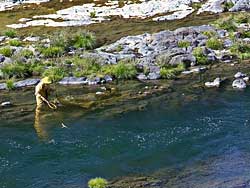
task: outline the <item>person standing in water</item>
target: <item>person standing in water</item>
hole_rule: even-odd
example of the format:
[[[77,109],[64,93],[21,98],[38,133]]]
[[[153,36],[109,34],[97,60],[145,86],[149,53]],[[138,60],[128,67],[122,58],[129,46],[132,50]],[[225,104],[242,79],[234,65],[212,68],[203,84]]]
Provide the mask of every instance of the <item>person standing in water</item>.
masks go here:
[[[44,77],[35,88],[36,105],[35,115],[35,119],[34,126],[37,133],[40,138],[46,139],[48,138],[48,134],[45,127],[41,124],[41,109],[44,103],[48,105],[51,109],[55,109],[57,108],[55,104],[49,102],[48,99],[50,88],[49,84],[50,85],[52,83],[49,77]]]

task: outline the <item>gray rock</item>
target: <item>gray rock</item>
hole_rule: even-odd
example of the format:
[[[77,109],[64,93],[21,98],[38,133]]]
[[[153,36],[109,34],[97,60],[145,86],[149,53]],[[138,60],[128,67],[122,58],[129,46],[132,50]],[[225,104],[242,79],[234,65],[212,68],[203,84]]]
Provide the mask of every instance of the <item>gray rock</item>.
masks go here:
[[[206,82],[205,85],[207,87],[220,87],[220,85],[222,81],[220,78],[216,78],[213,82]]]
[[[75,85],[85,84],[89,83],[87,82],[85,77],[75,78],[77,77],[67,77],[63,78],[60,82],[59,80],[59,84],[64,85]]]
[[[40,37],[27,37],[22,41],[27,42],[25,41],[32,42],[38,42],[40,39]]]
[[[160,77],[160,72],[150,72],[147,77],[149,80],[156,80],[160,78],[161,76]]]
[[[7,89],[6,83],[1,83],[0,86],[0,90],[4,90]]]
[[[234,76],[236,79],[246,77],[246,74],[245,74],[241,72],[237,72]]]
[[[144,74],[142,73],[138,75],[137,78],[139,80],[147,80],[147,76]]]
[[[6,36],[0,36],[0,43],[4,41],[6,38]]]
[[[224,42],[224,47],[228,48],[232,46],[233,44],[233,43],[230,39],[226,39]]]
[[[89,78],[86,80],[89,86],[90,85],[96,85],[100,83],[101,82],[101,78],[99,77],[95,77],[93,78]]]
[[[246,11],[250,10],[250,0],[233,0],[235,1],[235,5],[230,9],[228,10],[234,12],[241,11],[245,10]]]
[[[3,107],[11,106],[13,104],[9,101],[5,101],[7,102],[2,102],[1,105]]]
[[[175,56],[170,60],[169,64],[172,65],[178,65],[182,63],[183,63],[188,66],[192,65],[190,64],[196,61],[196,58],[191,54],[182,54],[184,55],[179,55]]]
[[[111,76],[107,75],[105,75],[103,79],[106,81],[104,82],[112,82],[113,80],[113,78]]]
[[[232,86],[233,88],[240,89],[245,89],[247,86],[244,80],[242,79],[237,79],[233,81]]]
[[[39,83],[40,79],[27,79],[25,80],[19,81],[14,83],[14,87],[17,88],[25,87],[30,86],[37,85],[35,84]]]
[[[0,54],[0,63],[4,62],[5,60],[5,56],[4,56]]]

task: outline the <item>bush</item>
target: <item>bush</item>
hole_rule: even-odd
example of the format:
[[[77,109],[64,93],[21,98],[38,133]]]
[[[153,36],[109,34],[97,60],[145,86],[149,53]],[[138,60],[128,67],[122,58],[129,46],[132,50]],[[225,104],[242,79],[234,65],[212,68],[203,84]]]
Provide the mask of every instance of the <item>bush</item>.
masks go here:
[[[244,60],[250,59],[250,44],[238,43],[236,44],[235,44],[230,48],[230,52],[235,55],[239,57],[239,59]]]
[[[10,46],[14,46],[18,47],[21,46],[22,42],[21,44],[21,41],[14,39],[12,40],[10,40],[9,43]]]
[[[12,38],[16,37],[17,35],[16,31],[14,30],[7,30],[6,32],[5,30],[5,34],[4,32],[5,36]]]
[[[178,47],[181,48],[188,48],[189,47],[191,43],[189,41],[181,40],[183,41],[178,41]]]
[[[49,58],[53,58],[62,56],[62,55],[64,51],[61,47],[51,46],[53,47],[43,48],[41,49],[41,53],[45,56],[43,57]]]
[[[54,82],[60,81],[60,80],[66,76],[67,76],[66,71],[65,72],[64,68],[60,67],[52,67],[50,68],[44,71],[46,72],[43,73],[43,77],[48,77]]]
[[[13,79],[9,79],[7,80],[6,81],[6,86],[8,90],[12,90],[16,88],[15,87],[14,80]]]
[[[131,79],[135,77],[137,73],[137,71],[134,63],[130,61],[126,62],[127,61],[121,61],[117,63],[119,64],[114,65],[104,66],[103,69],[104,74],[108,74],[113,76],[117,78],[118,79]]]
[[[228,31],[235,31],[237,30],[237,26],[232,16],[229,17],[217,20],[214,25],[220,29],[224,29]]]
[[[9,47],[3,47],[5,48],[0,48],[0,54],[1,54],[7,57],[11,57],[12,55],[12,49]]]
[[[215,38],[210,38],[212,39],[208,39],[206,43],[206,45],[207,47],[212,49],[215,50],[219,50],[223,48],[223,44],[219,39]]]
[[[65,50],[69,47],[70,39],[72,37],[72,33],[69,29],[58,32],[53,33],[53,35],[49,37],[51,42],[51,46],[59,47]]]
[[[106,180],[102,178],[93,178],[95,179],[91,179],[88,183],[88,187],[91,188],[106,188],[108,184],[107,180]]]
[[[202,33],[202,34],[210,38],[216,36],[216,32],[214,31],[205,31],[203,32]]]
[[[231,1],[227,1],[223,4],[225,5],[223,6],[226,11],[227,11],[233,7],[234,5],[235,4]]]
[[[96,12],[94,11],[95,12],[90,12],[90,17],[92,18],[96,18]]]
[[[78,77],[87,76],[92,76],[97,73],[100,72],[101,68],[101,60],[97,58],[88,57],[86,58],[81,58],[75,57],[72,61],[73,65],[74,63],[75,68],[74,72],[74,76]]]
[[[203,65],[208,64],[208,58],[204,55],[203,50],[201,47],[196,47],[198,48],[194,48],[193,53],[194,57],[195,56],[197,64],[199,65]]]
[[[94,47],[96,42],[96,38],[95,37],[92,33],[84,31],[85,32],[79,32],[74,35],[71,41],[71,45],[72,45],[76,48],[84,48],[86,50],[95,48]]]
[[[242,38],[250,38],[250,31],[243,31],[240,36]]]
[[[176,67],[162,67],[160,70],[160,72],[161,78],[168,79],[173,79],[180,73],[185,70],[185,66],[184,64],[180,64]]]
[[[13,78],[11,77],[19,78],[23,78],[27,77],[31,75],[31,73],[29,69],[29,65],[27,64],[20,63],[16,62],[16,63],[7,64],[1,67],[1,71],[3,75],[4,78]]]
[[[29,58],[33,57],[34,55],[33,51],[32,51],[28,49],[25,49],[21,51],[20,54],[22,57]]]
[[[240,24],[245,23],[250,23],[250,14],[248,13],[240,12],[242,13],[239,13],[232,18],[236,21],[235,22]]]

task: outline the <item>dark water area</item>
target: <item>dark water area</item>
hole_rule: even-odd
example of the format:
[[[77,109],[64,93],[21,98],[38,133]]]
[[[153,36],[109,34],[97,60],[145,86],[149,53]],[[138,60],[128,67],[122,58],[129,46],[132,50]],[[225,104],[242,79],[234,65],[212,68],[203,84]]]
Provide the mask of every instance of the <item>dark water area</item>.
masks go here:
[[[34,188],[78,187],[86,187],[87,181],[91,178],[100,176],[109,179],[116,178],[122,176],[151,175],[163,169],[185,169],[175,172],[180,174],[189,171],[181,179],[171,179],[171,187],[195,187],[196,183],[203,183],[203,187],[229,187],[227,186],[216,186],[212,184],[218,180],[225,182],[229,179],[233,181],[235,177],[245,182],[250,179],[249,163],[250,155],[250,91],[220,91],[209,90],[201,95],[198,100],[193,100],[184,103],[180,98],[168,100],[163,97],[156,98],[150,101],[146,108],[111,116],[103,115],[108,113],[108,107],[87,113],[82,113],[82,109],[74,107],[63,107],[57,111],[46,113],[44,111],[39,114],[39,118],[35,116],[35,112],[25,117],[8,118],[1,116],[0,123],[0,188],[21,188],[25,187]],[[200,170],[201,164],[205,165],[206,173]],[[210,182],[211,186],[204,185],[204,182]],[[68,127],[62,129],[62,123]]]

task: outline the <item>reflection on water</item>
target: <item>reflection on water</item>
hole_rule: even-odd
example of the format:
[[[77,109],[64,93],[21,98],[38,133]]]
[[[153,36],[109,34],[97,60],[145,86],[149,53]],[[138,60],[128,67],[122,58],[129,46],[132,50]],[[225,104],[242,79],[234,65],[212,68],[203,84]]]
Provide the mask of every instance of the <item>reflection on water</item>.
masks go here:
[[[182,95],[169,96],[168,94],[138,102],[119,104],[96,110],[87,113],[83,108],[68,106],[61,107],[56,111],[46,109],[26,110],[33,114],[25,116],[20,115],[10,119],[1,116],[0,130],[1,132],[0,143],[0,187],[33,187],[37,188],[44,187],[85,187],[89,178],[99,176],[112,179],[118,176],[124,176],[140,174],[153,175],[161,169],[183,169],[175,172],[171,177],[168,172],[158,173],[158,178],[168,178],[168,187],[194,187],[198,185],[202,187],[212,187],[222,182],[223,188],[223,179],[227,182],[242,178],[245,182],[249,168],[250,138],[249,124],[250,110],[249,92],[208,92],[201,97]],[[116,109],[134,109],[123,113],[115,113]],[[61,123],[68,125],[68,129],[62,128]],[[202,163],[207,164],[203,167],[209,171],[201,170]],[[13,114],[10,107],[9,112],[5,108],[5,113]],[[139,109],[131,106],[145,106]],[[226,155],[230,157],[223,159]],[[236,170],[232,168],[239,166]]]

